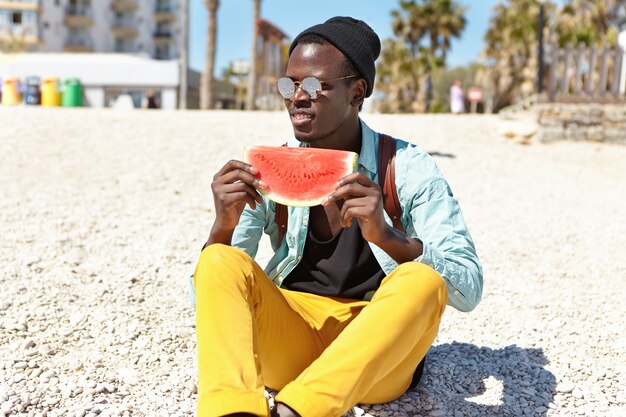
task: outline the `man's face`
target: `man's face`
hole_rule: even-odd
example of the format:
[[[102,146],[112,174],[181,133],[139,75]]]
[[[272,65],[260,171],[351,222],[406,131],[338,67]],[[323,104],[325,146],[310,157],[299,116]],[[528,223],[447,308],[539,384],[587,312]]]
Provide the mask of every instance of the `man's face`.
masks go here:
[[[353,93],[350,87],[352,83],[345,80],[338,80],[322,84],[322,90],[316,99],[311,100],[308,93],[301,88],[297,88],[291,99],[285,99],[285,105],[289,113],[294,130],[294,135],[298,140],[312,144],[331,135],[342,127],[355,108],[352,104],[353,100]],[[307,77],[312,76],[321,81],[334,79],[350,75],[345,73],[343,62],[345,57],[337,48],[330,44],[298,44],[289,58],[285,76],[295,81],[301,81]]]

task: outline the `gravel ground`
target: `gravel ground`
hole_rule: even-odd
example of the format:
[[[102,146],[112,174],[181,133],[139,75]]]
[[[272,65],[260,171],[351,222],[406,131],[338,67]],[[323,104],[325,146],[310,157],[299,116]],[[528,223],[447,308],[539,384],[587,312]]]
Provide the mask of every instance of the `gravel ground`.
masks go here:
[[[281,144],[292,132],[287,117],[281,113],[199,112],[175,113],[164,112],[10,108],[0,108],[0,416],[193,416],[196,398],[196,374],[194,312],[188,304],[185,279],[193,269],[213,218],[210,184],[213,174],[227,159],[239,157],[245,144]],[[438,337],[428,356],[425,377],[417,389],[386,405],[359,405],[354,414],[376,416],[626,416],[625,313],[626,184],[624,170],[626,147],[591,143],[518,144],[500,134],[507,123],[496,116],[363,116],[373,128],[416,142],[433,154],[459,199],[484,265],[485,293],[479,308],[469,314],[446,310]],[[259,255],[262,265],[268,253],[265,247]]]

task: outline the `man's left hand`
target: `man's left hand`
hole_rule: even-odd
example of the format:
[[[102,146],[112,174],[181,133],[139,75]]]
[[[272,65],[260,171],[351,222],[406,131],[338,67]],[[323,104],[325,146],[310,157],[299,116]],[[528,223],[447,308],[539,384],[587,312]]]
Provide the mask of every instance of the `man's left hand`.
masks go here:
[[[390,226],[385,222],[383,211],[383,207],[382,192],[378,184],[373,181],[361,172],[355,172],[343,178],[339,181],[336,190],[321,204],[325,206],[339,200],[345,200],[341,209],[341,223],[342,227],[349,227],[354,219],[358,221],[364,239],[377,245],[384,240],[389,231]]]

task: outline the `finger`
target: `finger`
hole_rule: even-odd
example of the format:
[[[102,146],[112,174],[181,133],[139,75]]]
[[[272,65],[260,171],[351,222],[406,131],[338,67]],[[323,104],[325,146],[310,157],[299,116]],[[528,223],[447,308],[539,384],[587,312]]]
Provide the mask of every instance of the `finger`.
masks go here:
[[[244,203],[250,206],[251,209],[256,209],[257,201],[248,193],[244,191],[235,192],[224,195],[220,200],[221,204],[226,207],[233,205],[233,204]]]
[[[255,188],[261,189],[265,191],[268,188],[266,183],[254,175],[247,171],[243,169],[238,168],[230,171],[226,173],[220,178],[217,181],[227,184],[230,183],[234,183],[238,181],[241,181]]]
[[[342,227],[349,227],[351,224],[353,219],[356,218],[363,221],[368,221],[372,217],[374,212],[371,199],[367,198],[360,198],[356,199],[352,199],[345,202],[341,210],[340,219]]]
[[[351,183],[357,183],[361,184],[365,186],[372,187],[377,186],[377,184],[367,176],[363,172],[357,171],[346,176],[339,180],[337,187],[340,187],[346,184]]]
[[[225,184],[222,188],[222,193],[227,194],[237,194],[241,192],[247,193],[251,198],[259,203],[264,202],[262,197],[255,188],[242,182],[237,182],[239,183]]]
[[[324,206],[341,199],[346,200],[368,196],[374,197],[379,193],[378,188],[376,188],[364,185],[357,182],[351,182],[336,189],[333,193],[328,196],[326,200],[322,202]]]
[[[224,175],[228,172],[239,169],[248,172],[254,176],[254,175],[258,174],[258,170],[251,165],[238,160],[231,160],[225,164],[214,176],[214,180],[216,180]]]

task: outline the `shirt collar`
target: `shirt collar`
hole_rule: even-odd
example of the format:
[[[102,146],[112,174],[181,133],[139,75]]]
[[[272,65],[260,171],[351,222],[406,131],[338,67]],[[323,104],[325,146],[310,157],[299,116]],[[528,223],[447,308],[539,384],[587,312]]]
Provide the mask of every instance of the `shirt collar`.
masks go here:
[[[362,142],[358,160],[358,165],[363,167],[372,174],[376,173],[377,159],[378,135],[361,119],[359,119],[361,125],[362,137]]]

